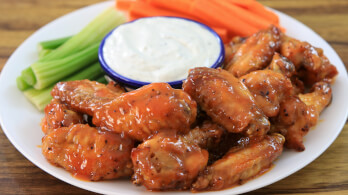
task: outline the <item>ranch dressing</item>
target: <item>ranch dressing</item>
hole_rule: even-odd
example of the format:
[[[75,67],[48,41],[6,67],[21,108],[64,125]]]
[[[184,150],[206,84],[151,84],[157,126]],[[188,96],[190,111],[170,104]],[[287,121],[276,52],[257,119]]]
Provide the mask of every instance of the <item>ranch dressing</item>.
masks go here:
[[[189,69],[196,67],[210,67],[216,62],[220,55],[221,50],[218,38],[211,32],[197,23],[183,19],[167,17],[154,17],[140,19],[120,26],[114,30],[110,36],[106,40],[103,49],[103,55],[106,62],[114,71],[121,75],[131,79],[146,82],[167,82],[181,80],[187,77]]]

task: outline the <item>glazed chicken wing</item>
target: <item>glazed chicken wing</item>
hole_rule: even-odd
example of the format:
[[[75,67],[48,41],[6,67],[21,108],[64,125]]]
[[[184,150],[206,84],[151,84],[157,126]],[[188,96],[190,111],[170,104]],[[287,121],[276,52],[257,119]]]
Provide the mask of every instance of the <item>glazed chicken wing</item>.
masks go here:
[[[245,148],[241,147],[237,147],[233,148],[221,159],[209,166],[202,172],[201,172],[196,181],[192,186],[192,191],[211,190],[220,190],[238,184],[255,176],[266,169],[270,167],[272,163],[282,152],[283,148],[283,144],[285,140],[283,136],[279,134],[274,134],[269,136],[267,135],[263,141],[249,145]]]
[[[279,53],[275,52],[275,54],[274,54],[271,62],[267,68],[266,69],[274,71],[282,74],[288,78],[290,78],[296,74],[296,70],[294,64],[286,58],[285,57],[280,55]]]
[[[314,126],[317,122],[319,117],[320,112],[330,103],[332,94],[330,85],[325,82],[317,82],[313,87],[311,93],[301,94],[297,97],[298,96],[293,96],[288,98],[281,103],[280,108],[280,112],[279,116],[275,120],[271,130],[273,132],[279,132],[285,136],[286,140],[285,146],[288,148],[294,149],[298,151],[302,151],[306,149],[303,143],[303,138],[308,132],[310,127]]]
[[[257,106],[252,95],[244,84],[243,84],[229,72],[221,69],[200,68],[196,68],[191,70],[187,79],[183,85],[183,89],[195,99],[202,109],[211,117],[213,121],[223,126],[228,131],[234,133],[243,133],[247,136],[253,139],[262,139],[269,129],[270,124],[267,118]]]
[[[267,117],[274,117],[278,115],[279,111],[279,105],[282,100],[286,97],[291,95],[292,87],[291,81],[286,77],[282,74],[269,70],[258,70],[260,71],[255,71],[241,77],[240,79],[246,86],[254,97],[257,105],[263,112]]]
[[[328,106],[331,101],[332,97],[332,92],[330,84],[326,82],[318,82],[313,85],[313,86],[310,93],[303,94],[299,94],[299,99],[307,105],[316,111],[318,116],[324,109],[324,108]]]
[[[176,136],[174,131],[161,132],[150,139],[144,142],[136,148],[132,150],[132,158],[135,172],[133,176],[134,184],[143,185],[150,190],[186,189],[190,188],[192,183],[200,171],[204,169],[208,161],[208,152],[204,148],[213,147],[219,140],[224,130],[217,125],[210,122],[206,122],[201,127],[197,127],[184,136]]]
[[[238,50],[243,43],[245,42],[246,38],[241,37],[238,36],[234,37],[233,37],[231,41],[223,46],[225,46],[225,63],[227,63],[227,64],[231,61]]]
[[[155,134],[163,129],[174,129],[180,132],[187,132],[190,126],[195,120],[197,113],[197,107],[196,102],[191,99],[191,97],[182,90],[171,88],[169,84],[163,83],[154,83],[124,94],[110,102],[95,110],[93,117],[93,122],[96,126],[119,133],[125,132],[127,134],[132,138],[140,141],[145,140],[150,136]]]
[[[73,174],[92,181],[107,179],[112,179],[131,175],[133,171],[130,156],[131,150],[134,144],[129,138],[120,135],[112,132],[101,131],[93,127],[82,124],[76,124],[68,127],[63,127],[54,130],[42,138],[42,152],[48,161],[56,165],[64,168]]]
[[[324,54],[322,49],[313,47],[313,46],[306,42],[302,42],[298,40],[291,38],[287,36],[283,36],[282,39],[281,50],[281,54],[293,62],[300,75],[300,78],[304,81],[306,85],[310,86],[317,82],[324,80],[331,82],[332,78],[338,74],[336,67],[332,65]]]
[[[269,64],[275,51],[278,51],[280,46],[280,30],[273,26],[268,29],[260,31],[247,39],[244,44],[241,45],[238,50],[234,55],[232,59],[229,63],[225,68],[227,70],[237,77],[240,77],[251,72],[251,71],[263,69],[265,67]]]
[[[83,115],[72,110],[68,108],[68,106],[62,103],[58,100],[56,99],[52,99],[50,104],[47,105],[44,110],[45,116],[42,120],[41,125],[42,131],[46,134],[51,133],[49,132],[53,130],[62,127],[67,127],[73,124],[77,124],[84,123],[83,116]]]
[[[75,81],[61,82],[57,83],[51,92],[52,97],[61,101],[69,105],[73,109],[79,112],[88,114],[89,115],[93,115],[94,111],[101,106],[106,103],[111,101],[122,94],[122,90],[116,90],[110,86],[108,87],[103,84],[94,81],[84,80],[78,80],[80,81]]]

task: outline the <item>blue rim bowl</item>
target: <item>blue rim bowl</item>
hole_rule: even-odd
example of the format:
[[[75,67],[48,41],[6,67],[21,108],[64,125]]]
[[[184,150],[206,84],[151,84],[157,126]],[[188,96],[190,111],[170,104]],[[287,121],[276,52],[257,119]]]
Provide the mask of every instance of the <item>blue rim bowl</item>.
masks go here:
[[[224,45],[222,40],[220,37],[213,29],[206,25],[196,21],[189,19],[180,17],[164,16],[156,16],[152,17],[147,17],[141,18],[128,22],[122,24],[115,28],[106,35],[103,39],[99,47],[98,54],[99,60],[102,68],[110,78],[123,84],[128,87],[135,89],[151,83],[153,82],[145,82],[132,79],[122,75],[118,73],[109,67],[109,66],[106,62],[103,55],[103,49],[105,42],[112,33],[120,26],[135,22],[135,21],[148,18],[155,18],[159,17],[172,18],[180,19],[193,22],[197,24],[211,32],[217,40],[220,45],[220,52],[218,57],[216,61],[208,68],[216,68],[220,67],[223,63],[224,62],[225,54]],[[181,88],[183,82],[186,78],[185,79],[172,81],[166,83],[170,84],[173,88]]]

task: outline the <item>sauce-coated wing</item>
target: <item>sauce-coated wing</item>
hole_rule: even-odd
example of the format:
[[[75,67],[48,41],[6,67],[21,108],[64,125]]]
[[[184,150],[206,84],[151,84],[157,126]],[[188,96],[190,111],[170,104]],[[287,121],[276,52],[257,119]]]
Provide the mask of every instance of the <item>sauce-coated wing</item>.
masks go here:
[[[271,130],[273,132],[279,132],[285,136],[286,140],[285,146],[288,148],[294,149],[298,151],[302,151],[306,149],[303,143],[303,137],[309,132],[309,128],[316,125],[319,117],[320,112],[330,103],[332,97],[332,93],[331,88],[329,83],[323,82],[319,82],[314,84],[312,88],[310,93],[302,94],[298,96],[289,97],[281,103],[279,116],[275,120]]]
[[[42,131],[46,134],[51,133],[49,132],[53,130],[62,127],[67,127],[73,124],[76,124],[85,123],[84,118],[83,120],[83,115],[72,110],[68,108],[68,106],[62,103],[58,100],[56,99],[52,99],[50,104],[47,105],[44,110],[45,116],[41,121],[41,125]]]
[[[289,60],[283,56],[282,57],[279,53],[275,52],[275,54],[274,54],[271,62],[267,68],[266,69],[274,71],[282,74],[288,78],[290,78],[296,74],[296,70],[294,64]]]
[[[241,147],[233,148],[221,159],[206,168],[199,176],[196,181],[192,186],[192,191],[211,190],[220,190],[238,184],[255,176],[266,169],[270,167],[272,163],[282,152],[283,148],[283,144],[285,140],[283,136],[279,134],[274,134],[269,136],[267,135],[264,140],[257,143],[252,144],[244,148]]]
[[[133,171],[130,156],[133,145],[133,141],[128,138],[115,133],[102,131],[84,124],[78,124],[67,127],[57,128],[42,138],[42,152],[48,161],[56,165],[64,168],[75,175],[92,181],[107,179],[112,179],[131,175]]]
[[[316,124],[317,116],[312,108],[311,109],[296,96],[292,96],[285,99],[280,105],[280,110],[279,114],[275,119],[272,124],[271,128],[271,132],[278,132],[284,135],[286,139],[285,145],[287,148],[294,149],[298,151],[302,151],[306,149],[303,144],[303,136],[307,134],[310,127]]]
[[[330,84],[326,82],[317,82],[319,83],[315,83],[312,88],[310,93],[303,94],[299,94],[299,96],[300,100],[306,104],[308,106],[313,108],[317,113],[318,116],[324,109],[324,108],[328,106],[331,101],[332,97],[332,92]]]
[[[96,110],[93,116],[93,122],[96,126],[119,133],[126,133],[132,138],[140,141],[145,140],[150,136],[155,134],[163,129],[170,129],[186,133],[190,126],[195,120],[197,113],[197,107],[196,102],[191,99],[191,97],[182,90],[171,88],[169,84],[163,83],[153,83],[133,91],[123,94],[116,99],[103,105],[103,106]]]
[[[305,83],[306,85],[310,86],[317,82],[324,80],[331,82],[332,78],[338,74],[336,67],[332,65],[324,54],[322,49],[313,47],[313,46],[306,42],[302,42],[293,38],[287,36],[283,36],[282,39],[281,50],[281,54],[287,58],[292,61],[299,73],[301,78]]]
[[[196,68],[191,70],[187,79],[183,85],[183,89],[195,99],[202,109],[211,117],[213,121],[223,126],[227,131],[235,133],[242,133],[251,138],[262,139],[269,129],[270,124],[267,118],[257,106],[253,97],[244,84],[243,84],[229,72],[221,69],[200,68]]]
[[[152,138],[142,143],[136,148],[132,150],[132,157],[135,173],[133,177],[134,183],[139,185],[142,184],[150,190],[181,189],[189,189],[200,171],[204,169],[208,161],[208,153],[205,149],[214,147],[219,141],[225,130],[210,121],[205,121],[202,125],[193,129],[187,134],[179,136],[175,135],[173,131],[159,133]]]
[[[250,73],[241,77],[240,79],[247,87],[251,93],[254,97],[257,105],[263,112],[267,117],[274,117],[278,115],[279,111],[279,105],[282,100],[286,97],[290,96],[292,91],[292,84],[290,80],[282,74],[269,70],[259,70]]]
[[[241,45],[231,61],[226,67],[225,69],[232,73],[234,76],[239,77],[249,73],[253,71],[262,69],[267,66],[270,62],[274,53],[279,50],[280,44],[280,30],[273,26],[268,29],[260,31],[256,33],[247,39],[244,44]]]
[[[189,189],[194,179],[197,177],[198,173],[204,169],[208,161],[208,152],[197,145],[182,140],[182,138],[177,136],[171,132],[168,133],[162,132],[150,139],[144,142],[136,148],[132,150],[132,159],[134,167],[133,183],[140,185],[144,185],[147,189],[152,190],[184,189]]]
[[[75,81],[61,82],[57,83],[53,89],[52,88],[51,94],[53,98],[58,99],[62,102],[68,104],[72,109],[82,113],[85,113],[92,116],[95,110],[104,104],[111,101],[122,94],[122,90],[118,91],[111,89],[105,85],[94,81],[84,80],[79,80]]]

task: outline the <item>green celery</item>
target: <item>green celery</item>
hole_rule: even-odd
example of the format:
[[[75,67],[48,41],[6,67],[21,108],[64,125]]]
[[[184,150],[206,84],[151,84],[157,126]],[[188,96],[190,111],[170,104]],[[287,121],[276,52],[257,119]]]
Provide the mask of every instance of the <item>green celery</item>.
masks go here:
[[[97,81],[97,82],[105,84],[108,83],[105,77],[106,76],[103,76],[95,80]]]
[[[39,59],[40,59],[47,55],[53,51],[52,49],[41,49],[39,52],[38,57],[39,55]]]
[[[68,57],[52,61],[42,62],[38,62],[34,63],[31,67],[33,72],[36,76],[36,82],[33,87],[36,89],[42,89],[47,87],[57,82],[84,67],[88,66],[92,62],[96,62],[98,59],[98,51],[99,43],[97,43],[81,51],[69,56]]]
[[[29,67],[25,69],[21,72],[21,76],[18,76],[22,79],[28,84],[31,86],[33,86],[36,82],[36,78],[31,67]]]
[[[40,42],[38,45],[38,51],[40,52],[42,50],[52,50],[57,48],[69,40],[72,36],[67,36],[69,37],[65,37],[51,40],[45,41]]]
[[[52,98],[50,94],[51,90],[53,89],[54,85],[52,85],[48,87],[47,88],[38,90],[33,88],[31,88],[23,92],[26,97],[31,103],[35,105],[35,106],[38,110],[43,111],[43,110],[47,104],[49,104]],[[99,63],[96,63],[76,74],[65,79],[63,80],[66,81],[77,80],[88,79],[90,80],[99,79],[104,73]]]
[[[20,89],[22,91],[23,91],[31,87],[31,85],[29,85],[20,75],[19,78],[18,76],[16,80],[17,88]]]
[[[60,59],[68,56],[72,54],[85,48],[100,42],[108,32],[110,32],[112,29],[126,21],[125,15],[117,11],[112,7],[110,7],[103,12],[99,15],[91,22],[77,34],[64,43],[63,45],[46,56],[40,59],[41,62]]]

